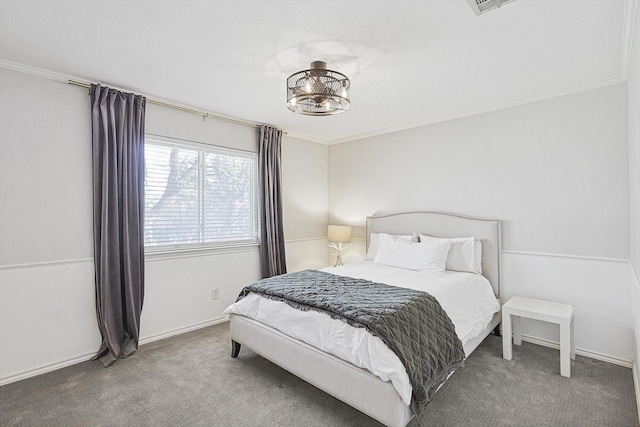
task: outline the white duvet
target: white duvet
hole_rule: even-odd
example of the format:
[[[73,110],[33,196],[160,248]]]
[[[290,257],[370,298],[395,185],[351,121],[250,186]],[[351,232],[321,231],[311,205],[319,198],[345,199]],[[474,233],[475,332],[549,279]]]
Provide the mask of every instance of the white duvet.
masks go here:
[[[286,334],[369,371],[385,381],[391,381],[406,405],[410,405],[412,389],[406,370],[396,355],[379,338],[372,335],[363,328],[355,328],[342,321],[316,311],[301,311],[282,302],[269,299],[251,293],[227,308],[225,314],[235,313],[257,320]],[[451,319],[463,344],[479,335],[487,326],[499,307],[491,286],[486,278],[478,274],[447,271],[443,273],[423,272],[386,266],[370,260],[322,270],[330,273],[358,278],[427,292],[435,297]]]

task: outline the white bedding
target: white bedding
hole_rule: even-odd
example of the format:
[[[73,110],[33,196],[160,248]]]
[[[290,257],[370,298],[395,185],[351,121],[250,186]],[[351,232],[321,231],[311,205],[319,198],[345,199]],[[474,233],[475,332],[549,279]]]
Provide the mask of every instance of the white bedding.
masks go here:
[[[363,328],[355,328],[342,321],[316,311],[300,311],[282,302],[264,298],[252,293],[225,309],[225,314],[235,313],[257,320],[284,333],[369,371],[386,381],[391,381],[406,405],[410,405],[412,389],[405,368],[397,357],[378,337],[374,337]],[[435,297],[449,316],[455,326],[456,332],[463,344],[479,335],[500,308],[487,278],[477,274],[448,271],[441,273],[415,271],[386,266],[369,261],[364,261],[323,270],[335,274],[365,279],[376,282],[426,291]]]

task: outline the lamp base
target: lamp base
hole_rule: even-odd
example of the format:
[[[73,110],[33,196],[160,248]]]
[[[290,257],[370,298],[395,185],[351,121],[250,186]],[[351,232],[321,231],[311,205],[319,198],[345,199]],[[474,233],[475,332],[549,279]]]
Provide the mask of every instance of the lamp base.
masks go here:
[[[333,242],[328,245],[328,246],[336,251],[333,255],[337,256],[336,257],[336,261],[333,267],[341,266],[344,265],[342,258],[343,253],[344,249],[342,243],[337,243]]]

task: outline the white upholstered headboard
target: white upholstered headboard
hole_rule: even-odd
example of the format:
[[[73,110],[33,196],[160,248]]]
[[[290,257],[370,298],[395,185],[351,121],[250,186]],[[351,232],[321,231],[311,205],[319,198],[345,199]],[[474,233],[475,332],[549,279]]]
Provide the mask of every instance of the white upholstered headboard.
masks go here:
[[[366,242],[368,250],[370,233],[406,234],[421,233],[436,237],[452,238],[457,237],[475,237],[481,240],[482,246],[482,268],[483,274],[490,282],[494,290],[495,295],[499,298],[501,294],[501,221],[468,217],[456,214],[437,212],[417,212],[385,213],[379,212],[367,218],[366,229]]]

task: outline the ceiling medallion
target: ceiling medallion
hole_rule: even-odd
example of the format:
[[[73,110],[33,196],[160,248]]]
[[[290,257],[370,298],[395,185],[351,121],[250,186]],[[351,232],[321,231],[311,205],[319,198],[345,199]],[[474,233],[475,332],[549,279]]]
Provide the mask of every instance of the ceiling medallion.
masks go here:
[[[326,63],[322,61],[315,61],[310,64],[310,69],[297,72],[291,75],[287,80],[287,109],[300,114],[316,116],[332,115],[344,112],[350,108],[349,92],[350,88],[350,80],[343,74],[326,68]]]

